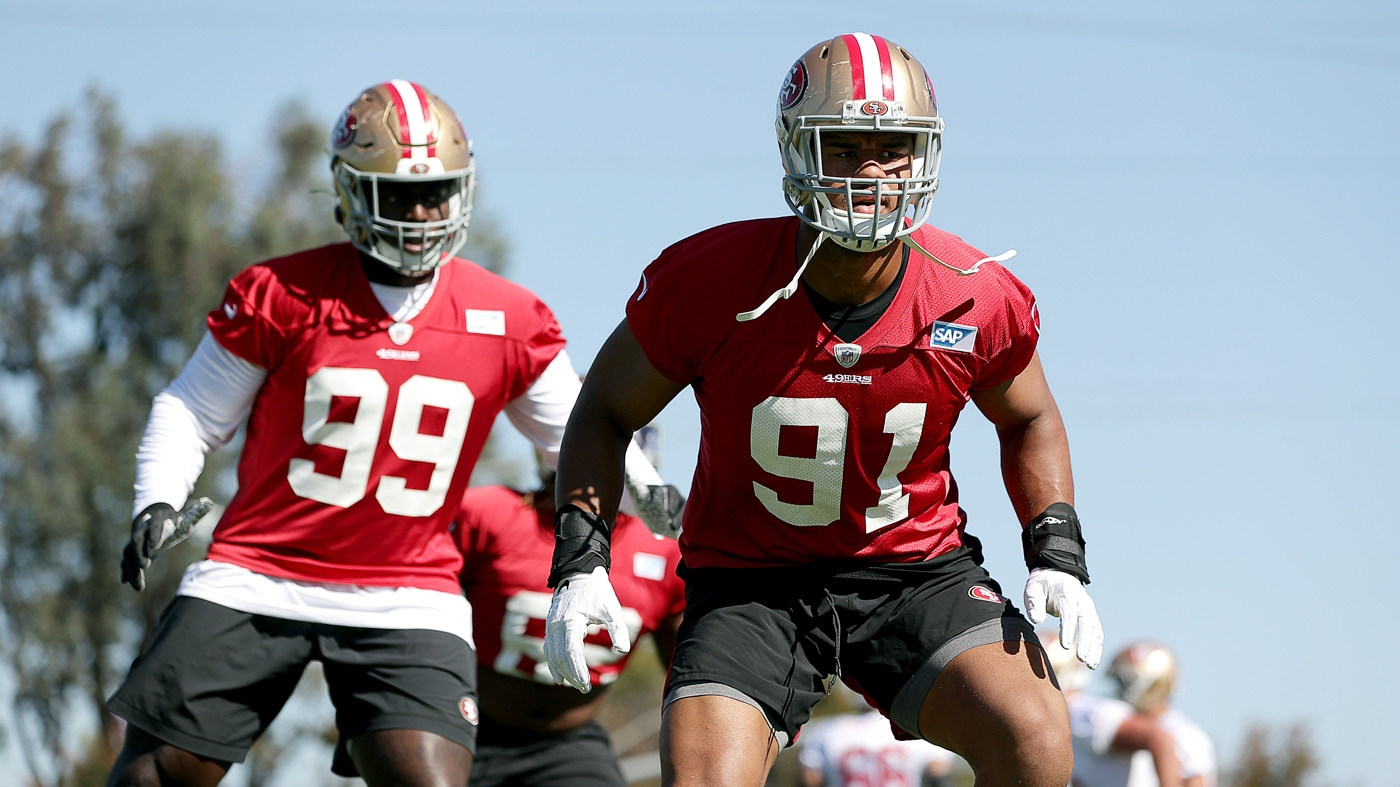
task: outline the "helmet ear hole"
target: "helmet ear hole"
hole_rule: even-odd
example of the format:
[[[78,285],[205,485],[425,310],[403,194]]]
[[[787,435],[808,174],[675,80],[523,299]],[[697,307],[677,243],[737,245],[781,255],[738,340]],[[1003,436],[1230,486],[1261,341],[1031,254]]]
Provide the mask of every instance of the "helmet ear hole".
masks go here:
[[[335,223],[343,226],[345,219],[345,215],[341,206],[338,203],[333,210]]]

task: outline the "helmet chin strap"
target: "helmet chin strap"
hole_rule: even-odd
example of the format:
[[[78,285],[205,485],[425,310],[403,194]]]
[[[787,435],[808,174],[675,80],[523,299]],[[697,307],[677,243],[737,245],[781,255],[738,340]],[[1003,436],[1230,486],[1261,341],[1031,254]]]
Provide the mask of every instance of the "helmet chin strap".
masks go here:
[[[981,266],[988,262],[1003,262],[1017,255],[1017,251],[1013,249],[1007,251],[997,256],[985,257],[966,269],[958,268],[943,261],[924,248],[916,241],[912,233],[902,237],[901,240],[913,250],[932,260],[938,264],[960,275],[972,275],[979,272]]]
[[[796,291],[802,275],[818,249],[829,236],[821,231],[791,281],[783,288],[771,294],[756,308],[736,315],[736,321],[743,322],[751,321],[761,316],[779,300],[790,298]],[[983,264],[990,262],[1003,262],[1017,255],[1016,250],[1012,249],[995,256],[985,257],[966,269],[960,269],[941,260],[924,248],[916,241],[912,233],[899,239],[913,250],[944,267],[960,275],[972,275],[978,272]],[[888,242],[879,244],[882,248]],[[838,244],[840,239],[834,239]]]
[[[793,278],[785,287],[773,293],[756,308],[736,315],[736,320],[740,322],[747,322],[755,319],[763,314],[780,299],[790,298],[796,291],[803,273],[818,249],[828,235],[822,231],[818,236]]]

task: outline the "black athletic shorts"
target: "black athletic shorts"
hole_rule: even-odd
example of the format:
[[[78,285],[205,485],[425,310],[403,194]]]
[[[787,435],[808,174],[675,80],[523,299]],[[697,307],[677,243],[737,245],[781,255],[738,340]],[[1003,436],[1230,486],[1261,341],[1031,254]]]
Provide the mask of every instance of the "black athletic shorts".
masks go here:
[[[571,731],[556,735],[541,735],[499,725],[483,716],[477,739],[477,750],[468,783],[469,787],[625,787],[626,783],[612,749],[608,732],[594,720]]]
[[[164,742],[207,759],[240,763],[289,698],[310,660],[322,661],[342,743],[332,770],[343,776],[357,775],[343,752],[343,742],[367,732],[389,729],[414,729],[434,733],[474,751],[477,719],[476,660],[472,648],[458,636],[434,630],[357,628],[299,621],[242,612],[197,598],[177,596],[163,612],[153,639],[135,660],[126,679],[109,701],[111,712]]]
[[[825,692],[825,677],[836,675],[861,692],[905,731],[918,736],[918,710],[941,670],[956,656],[975,646],[1006,641],[1038,643],[1034,630],[981,566],[980,543],[967,536],[968,545],[923,563],[799,566],[754,569],[678,568],[686,584],[686,610],[667,682],[665,703],[688,696],[723,695],[754,705],[765,714],[781,746],[789,745]]]

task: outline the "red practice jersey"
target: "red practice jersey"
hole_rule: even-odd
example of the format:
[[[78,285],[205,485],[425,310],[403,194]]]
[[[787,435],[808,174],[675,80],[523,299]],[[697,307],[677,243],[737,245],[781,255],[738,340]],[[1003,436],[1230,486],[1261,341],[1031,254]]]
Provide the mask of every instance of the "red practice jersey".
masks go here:
[[[735,314],[751,309],[790,281],[797,269],[799,218],[739,222],[710,229],[670,247],[648,267],[626,310],[631,330],[653,366],[672,380],[692,385],[701,411],[702,440],[680,543],[687,565],[694,567],[745,567],[856,559],[877,562],[918,562],[958,547],[965,522],[949,467],[948,442],[957,417],[972,393],[1010,381],[1028,365],[1038,340],[1038,320],[1031,291],[1001,266],[986,262],[976,274],[962,277],[914,251],[899,290],[880,320],[854,342],[844,343],[828,330],[802,291],[750,322],[736,322]],[[915,236],[924,249],[949,264],[966,270],[986,255],[948,233],[926,225]]]
[[[554,686],[543,652],[544,627],[552,596],[547,584],[555,542],[553,516],[544,514],[518,492],[498,485],[469,488],[462,500],[456,535],[466,561],[461,575],[463,589],[473,608],[473,627],[479,663],[499,673]],[[674,572],[680,557],[677,542],[654,535],[641,520],[619,512],[613,528],[610,579],[624,612],[624,618],[633,642],[684,609],[684,587]],[[613,653],[606,630],[591,631],[585,641],[585,655],[594,687],[614,682],[623,669],[629,656]]]
[[[462,559],[448,527],[497,414],[506,403],[524,393],[565,345],[553,314],[532,293],[462,259],[441,266],[433,294],[405,337],[378,302],[350,244],[337,244],[254,265],[230,281],[223,303],[208,316],[209,332],[227,350],[269,372],[253,406],[239,468],[239,488],[214,533],[208,557],[272,576],[312,582],[414,587],[456,593]]]

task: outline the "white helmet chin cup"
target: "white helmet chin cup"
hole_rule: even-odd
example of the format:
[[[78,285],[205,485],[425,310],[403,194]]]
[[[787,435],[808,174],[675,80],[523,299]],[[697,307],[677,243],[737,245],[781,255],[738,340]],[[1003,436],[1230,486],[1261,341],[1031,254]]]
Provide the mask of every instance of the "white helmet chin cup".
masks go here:
[[[815,201],[818,213],[817,225],[841,228],[843,232],[831,235],[832,241],[843,248],[859,252],[872,252],[883,248],[896,238],[901,216],[893,213],[867,214],[853,213],[833,207],[826,194],[817,194]]]

